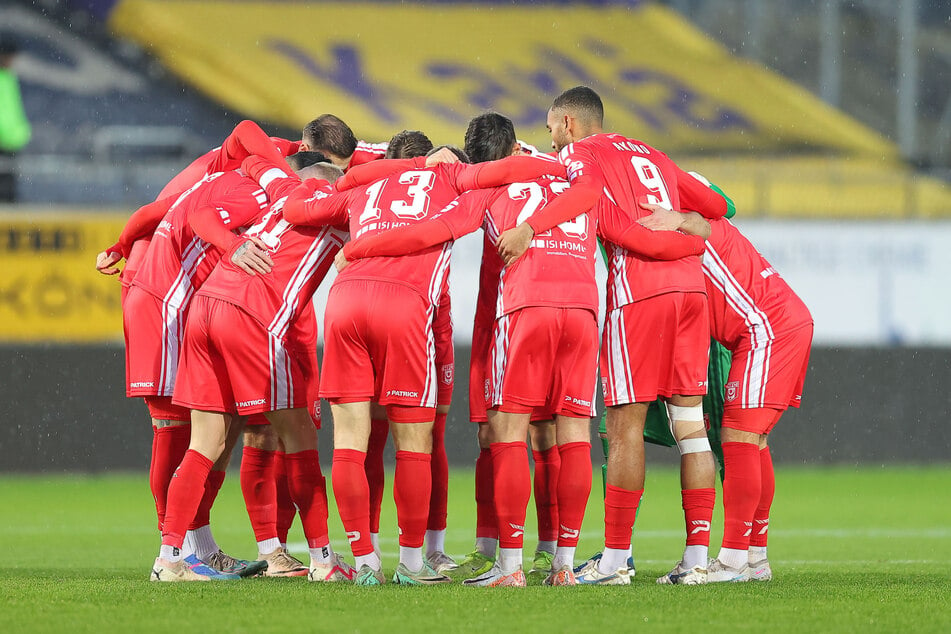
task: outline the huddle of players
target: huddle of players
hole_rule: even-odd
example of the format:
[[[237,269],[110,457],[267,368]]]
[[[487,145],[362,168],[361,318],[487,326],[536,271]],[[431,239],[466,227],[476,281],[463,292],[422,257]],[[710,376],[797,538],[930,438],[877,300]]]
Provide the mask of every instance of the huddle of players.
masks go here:
[[[313,467],[316,456],[314,425],[306,409],[293,413],[283,445],[281,487],[275,487],[275,457],[267,435],[249,432],[242,482],[259,547],[268,557],[259,562],[236,560],[221,552],[211,535],[208,516],[241,426],[221,417],[174,404],[171,396],[190,364],[179,367],[187,318],[197,289],[213,293],[216,284],[205,285],[224,252],[229,252],[229,263],[256,277],[270,266],[269,252],[258,243],[240,239],[231,231],[252,226],[270,209],[264,190],[237,168],[252,153],[276,160],[309,148],[306,141],[295,143],[267,138],[254,123],[242,122],[222,146],[201,157],[170,182],[155,202],[145,206],[132,215],[116,245],[99,255],[97,267],[105,273],[116,273],[115,262],[125,256],[128,263],[122,274],[124,326],[126,341],[127,395],[144,397],[152,415],[154,434],[150,480],[169,566],[153,570],[154,580],[208,578],[218,568],[229,578],[265,571],[290,576],[308,572],[281,547],[293,515],[277,512],[276,498],[280,489],[297,504],[316,544],[320,547],[320,505],[326,506],[315,481],[323,482]],[[297,323],[295,333],[316,335],[316,321],[310,309]],[[316,378],[315,357],[299,353],[297,362]],[[315,350],[315,341],[299,340],[305,351]],[[316,402],[316,385],[302,384]],[[326,166],[306,168],[320,173],[338,169]],[[232,413],[235,399],[217,410]],[[226,279],[216,283],[219,290],[229,284]],[[218,434],[224,428],[230,432],[222,439]],[[310,426],[300,429],[302,419]]]
[[[177,246],[180,264],[165,289],[138,282],[156,258],[132,277],[129,296],[149,294],[165,341],[183,337],[181,357],[163,349],[159,380],[177,377],[174,393],[149,386],[153,422],[171,420],[161,405],[191,409],[190,444],[168,487],[164,513],[156,493],[163,544],[152,573],[154,580],[210,579],[283,570],[269,558],[289,559],[274,528],[275,504],[248,505],[262,557],[260,563],[230,559],[208,540],[207,515],[230,451],[237,437],[233,414],[265,414],[283,443],[289,493],[300,512],[311,555],[309,577],[316,581],[352,580],[365,585],[384,583],[377,544],[379,495],[368,453],[378,455],[383,406],[398,450],[394,489],[400,533],[400,561],[393,581],[409,584],[444,583],[455,564],[442,553],[445,507],[442,472],[431,460],[442,433],[434,430],[437,400],[447,406],[452,362],[445,352],[448,318],[434,330],[434,313],[448,316],[445,287],[451,241],[482,226],[486,236],[470,373],[470,418],[479,424],[477,549],[459,567],[476,586],[526,585],[521,558],[525,514],[531,487],[525,438],[531,424],[536,464],[536,498],[541,498],[540,553],[548,553],[546,584],[628,583],[631,532],[643,483],[643,429],[647,403],[664,397],[683,461],[683,494],[688,537],[683,561],[659,582],[686,583],[751,578],[750,566],[720,561],[736,550],[748,557],[750,530],[735,541],[729,502],[743,498],[741,529],[752,525],[767,488],[727,489],[739,463],[727,444],[755,447],[756,475],[766,471],[765,434],[775,421],[734,415],[749,436],[725,441],[727,533],[720,558],[706,571],[714,471],[699,404],[706,387],[706,355],[710,332],[737,354],[759,358],[760,386],[748,371],[736,388],[743,398],[732,409],[728,382],[727,410],[766,409],[777,414],[800,392],[804,358],[795,369],[783,358],[782,369],[799,377],[799,390],[780,403],[762,399],[776,372],[776,355],[755,338],[746,352],[742,341],[718,336],[716,315],[709,317],[700,255],[707,235],[721,223],[730,234],[724,199],[647,144],[601,132],[602,105],[594,92],[580,86],[555,99],[548,122],[560,161],[524,157],[488,162],[521,152],[509,120],[493,113],[473,119],[465,140],[476,165],[417,160],[376,162],[351,170],[332,187],[333,174],[302,183],[285,162],[295,145],[267,139],[254,124],[242,123],[206,167],[206,175],[168,206],[147,253],[187,226]],[[573,559],[591,483],[589,427],[594,405],[599,354],[594,259],[599,236],[609,250],[608,313],[599,361],[608,411],[609,456],[604,553],[574,570]],[[330,400],[334,421],[333,490],[356,562],[353,569],[332,551],[327,536],[327,505],[309,407],[316,402],[315,321],[309,299],[335,255],[341,272],[331,291],[325,321],[324,364],[319,395]],[[150,225],[136,221],[139,210],[115,248],[99,256],[105,272]],[[237,186],[210,191],[228,173],[247,185],[246,215],[216,197],[233,196]],[[135,367],[133,336],[146,310],[133,311],[125,298],[128,367]],[[193,556],[181,553],[190,528],[197,534]],[[256,484],[273,501],[273,481],[261,476]],[[130,372],[129,395],[147,383]],[[778,329],[756,323],[775,346]],[[181,323],[181,308],[195,294],[187,321]],[[156,439],[166,428],[183,426],[156,424]],[[765,561],[765,523],[759,534]]]

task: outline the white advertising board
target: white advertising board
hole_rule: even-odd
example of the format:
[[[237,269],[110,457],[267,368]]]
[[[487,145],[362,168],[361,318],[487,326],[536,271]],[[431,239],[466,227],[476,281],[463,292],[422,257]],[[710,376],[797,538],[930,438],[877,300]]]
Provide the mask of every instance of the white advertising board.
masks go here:
[[[885,346],[898,345],[951,346],[951,222],[942,221],[872,222],[836,222],[748,220],[737,218],[735,223],[805,301],[815,320],[815,344],[826,346]],[[477,232],[458,241],[454,247],[450,280],[455,341],[469,343],[475,308],[483,234]],[[328,278],[317,294],[318,315],[322,317],[330,282]],[[599,284],[603,287],[606,275],[599,260]]]
[[[825,222],[759,221],[738,219],[735,224],[786,279],[811,309],[815,323],[815,343],[821,345],[885,345],[946,346],[951,344],[951,222],[921,221],[889,222]]]

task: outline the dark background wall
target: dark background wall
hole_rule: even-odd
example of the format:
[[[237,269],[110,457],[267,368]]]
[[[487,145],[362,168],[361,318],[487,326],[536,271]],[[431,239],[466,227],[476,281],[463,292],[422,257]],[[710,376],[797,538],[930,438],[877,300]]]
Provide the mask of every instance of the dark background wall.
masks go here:
[[[946,413],[951,410],[951,349],[856,349],[814,348],[801,411],[790,410],[773,433],[771,442],[776,461],[784,464],[877,463],[951,461],[951,433]],[[135,470],[147,468],[150,455],[151,432],[146,407],[138,400],[126,399],[123,394],[124,355],[121,346],[0,346],[0,401],[3,405],[0,426],[0,470],[17,472]],[[450,415],[447,432],[447,449],[452,466],[472,465],[478,450],[465,405],[468,349],[457,350],[457,402]],[[648,453],[649,464],[676,462],[675,449],[653,448]],[[321,434],[322,460],[329,465],[331,438],[328,414]],[[593,434],[593,454],[600,462],[600,446]]]

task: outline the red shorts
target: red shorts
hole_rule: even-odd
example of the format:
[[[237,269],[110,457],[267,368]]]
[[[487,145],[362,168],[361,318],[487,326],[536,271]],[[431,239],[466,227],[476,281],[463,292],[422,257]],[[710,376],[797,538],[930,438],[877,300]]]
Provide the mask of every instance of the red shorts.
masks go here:
[[[592,312],[582,309],[532,306],[517,310],[497,319],[490,355],[491,362],[490,389],[492,408],[505,412],[520,413],[544,412],[577,417],[595,416],[595,395],[597,386],[598,332],[597,318]]]
[[[437,382],[435,362],[435,346],[432,328],[432,306],[417,293],[408,287],[390,282],[370,280],[350,280],[333,285],[329,294],[325,316],[325,342],[320,390],[320,397],[348,402],[374,401],[382,405],[435,408],[437,400]]]
[[[489,381],[486,372],[494,327],[494,319],[480,323],[477,319],[473,328],[469,375],[469,418],[471,422],[482,423],[487,422],[487,414],[489,394]]]
[[[181,343],[187,311],[179,310],[165,304],[158,298],[139,287],[134,286],[129,289],[123,304],[123,319],[126,348],[126,393],[128,397],[145,396],[173,396],[179,361]]]
[[[769,408],[782,411],[790,406],[799,407],[809,360],[814,326],[809,324],[756,346],[742,345],[732,352],[732,362],[727,382],[725,386],[724,409],[737,408],[749,409],[756,408]]]
[[[721,426],[727,428],[758,434],[768,434],[780,419],[784,410],[769,408],[761,408],[743,409],[735,407],[724,410]]]
[[[705,294],[672,292],[652,297],[628,304],[612,311],[606,317],[601,349],[600,366],[606,406],[651,402],[659,397],[705,395],[707,386],[707,367],[710,339],[709,321]]]
[[[259,413],[248,416],[245,424],[248,426],[258,426],[271,424],[263,413]]]
[[[301,346],[289,345],[288,349],[290,353],[296,356],[305,367],[312,368],[308,372],[306,378],[306,407],[316,429],[321,429],[321,402],[319,394],[319,365],[317,359],[317,351],[312,342],[309,346]]]
[[[236,412],[243,415],[293,408],[308,407],[308,384],[316,380],[316,357],[309,354],[295,354],[278,338],[273,336],[251,316],[228,302],[203,296],[195,296],[186,327],[179,378],[173,399],[175,403],[194,409],[218,412]]]
[[[307,393],[306,406],[316,429],[321,429],[321,403],[319,395],[319,386],[318,365],[316,361],[316,349],[309,350],[305,347],[300,347],[288,345],[288,349],[291,354],[299,358],[302,364],[312,363],[314,368],[313,374],[308,376],[306,389]],[[264,413],[249,415],[245,424],[252,426],[270,424]],[[308,355],[311,359],[302,359]]]
[[[157,420],[171,420],[181,422],[190,422],[190,409],[173,404],[171,397],[161,396],[146,396],[144,399],[149,409],[151,418]]]
[[[454,383],[454,363],[453,330],[451,311],[447,306],[436,309],[432,327],[435,345],[435,360],[438,379],[437,405],[450,405]]]

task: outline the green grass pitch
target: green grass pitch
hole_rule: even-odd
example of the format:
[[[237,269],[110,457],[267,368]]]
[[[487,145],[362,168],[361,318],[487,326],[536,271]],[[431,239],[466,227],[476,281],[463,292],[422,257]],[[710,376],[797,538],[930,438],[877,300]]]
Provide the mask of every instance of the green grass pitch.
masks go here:
[[[647,491],[635,531],[636,576],[630,587],[479,589],[457,586],[407,588],[390,585],[379,588],[310,584],[301,579],[255,579],[223,584],[157,584],[146,581],[159,544],[146,474],[87,476],[0,476],[0,632],[461,632],[526,631],[573,632],[660,631],[707,632],[951,632],[951,466],[934,467],[778,468],[777,495],[771,520],[770,558],[775,576],[773,582],[699,587],[657,586],[653,579],[669,569],[682,552],[683,533],[677,472],[668,468],[649,468]],[[228,553],[251,558],[256,551],[234,473],[223,488],[212,515],[215,536]],[[447,550],[456,556],[471,551],[474,525],[473,472],[455,469],[451,481]],[[600,549],[602,512],[598,472],[578,552],[579,560]],[[392,573],[397,549],[394,505],[388,492],[383,517],[385,567]],[[332,537],[337,549],[349,555],[339,520],[331,515]],[[291,534],[291,550],[306,559],[303,538],[296,523]],[[530,506],[525,558],[530,562],[534,541],[533,510]],[[718,493],[711,554],[719,547],[721,513]]]

